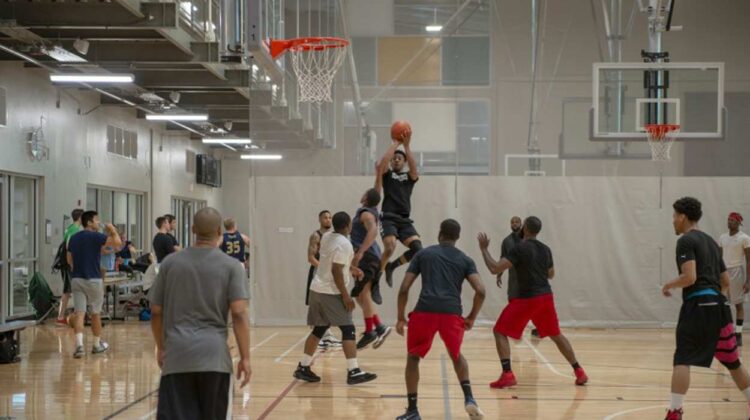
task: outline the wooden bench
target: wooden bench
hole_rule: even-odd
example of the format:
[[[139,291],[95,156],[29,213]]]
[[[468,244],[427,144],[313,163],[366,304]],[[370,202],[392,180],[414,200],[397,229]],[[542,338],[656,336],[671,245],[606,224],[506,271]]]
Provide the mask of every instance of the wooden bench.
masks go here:
[[[9,332],[12,339],[14,339],[17,345],[16,350],[16,362],[20,360],[19,353],[20,355],[20,332],[24,329],[36,325],[36,321],[30,320],[20,320],[18,321],[12,321],[0,323],[0,336],[6,336]]]

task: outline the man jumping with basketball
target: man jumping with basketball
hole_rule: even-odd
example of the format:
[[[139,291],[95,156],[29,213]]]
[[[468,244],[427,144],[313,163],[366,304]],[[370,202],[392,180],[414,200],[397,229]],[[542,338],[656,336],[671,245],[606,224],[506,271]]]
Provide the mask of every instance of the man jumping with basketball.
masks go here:
[[[422,248],[422,243],[410,217],[411,207],[411,196],[414,186],[419,178],[416,161],[411,151],[410,146],[412,132],[408,124],[397,122],[393,127],[403,124],[403,128],[396,132],[392,129],[393,142],[376,166],[376,177],[375,188],[378,192],[383,191],[383,198],[381,222],[381,231],[384,247],[380,268],[384,271],[387,284],[392,288],[393,282],[393,271],[401,265],[409,262]],[[395,251],[397,239],[409,249],[396,260],[389,262],[390,257]],[[409,171],[404,171],[404,164],[408,163]],[[403,151],[398,149],[403,144]]]
[[[447,219],[441,223],[438,237],[439,245],[430,246],[418,254],[411,262],[400,288],[398,299],[398,317],[397,332],[403,336],[406,323],[406,311],[409,289],[421,274],[422,288],[415,310],[410,313],[408,321],[407,346],[408,352],[405,372],[408,406],[406,413],[396,420],[421,420],[417,407],[417,399],[420,360],[426,356],[431,347],[435,334],[439,333],[451,358],[465,398],[465,409],[471,420],[481,420],[484,416],[474,399],[469,378],[468,363],[460,351],[465,330],[471,330],[485,298],[485,290],[473,260],[456,247],[455,243],[459,239],[461,227],[458,222],[452,219]],[[462,317],[463,311],[461,299],[461,289],[465,279],[475,292],[471,310],[467,318]]]
[[[529,321],[533,322],[541,338],[549,336],[572,367],[576,376],[575,385],[584,385],[589,379],[576,359],[572,346],[560,330],[551,287],[549,281],[555,274],[551,249],[536,239],[542,227],[541,219],[530,215],[524,222],[522,230],[524,239],[499,261],[494,261],[488,249],[491,239],[484,233],[479,233],[478,239],[485,263],[492,274],[500,274],[511,268],[515,268],[518,280],[518,298],[511,299],[499,317],[493,330],[498,354],[501,360],[503,372],[498,380],[489,385],[493,388],[505,388],[518,384],[511,368],[509,336],[519,341]]]
[[[699,230],[697,225],[702,216],[701,202],[691,197],[683,197],[673,204],[673,225],[676,235],[682,235],[676,246],[676,259],[679,276],[662,287],[663,296],[671,297],[671,289],[681,288],[683,301],[676,330],[676,349],[674,354],[671,387],[670,406],[665,420],[682,420],[683,402],[690,385],[690,366],[710,367],[714,357],[727,367],[733,380],[750,403],[750,376],[741,363],[733,326],[730,306],[725,296],[730,284],[730,279],[717,244],[710,236]]]
[[[363,273],[363,277],[356,281],[351,293],[352,297],[356,299],[363,312],[365,324],[365,331],[357,344],[357,349],[363,349],[372,343],[374,348],[379,348],[391,332],[391,328],[382,323],[375,309],[375,303],[382,304],[382,299],[379,292],[380,263],[381,253],[379,245],[375,242],[378,234],[378,212],[377,207],[381,201],[380,193],[374,188],[366,191],[360,202],[362,206],[356,212],[352,224],[350,239],[356,253],[351,264],[359,268]]]

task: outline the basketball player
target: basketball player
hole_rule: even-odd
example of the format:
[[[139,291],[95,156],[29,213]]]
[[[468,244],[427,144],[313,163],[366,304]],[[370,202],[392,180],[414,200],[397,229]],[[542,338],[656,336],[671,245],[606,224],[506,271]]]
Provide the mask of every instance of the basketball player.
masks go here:
[[[439,333],[453,362],[454,369],[464,394],[466,411],[472,420],[481,420],[484,416],[474,399],[469,378],[468,362],[460,352],[464,331],[472,328],[485,298],[485,290],[473,261],[454,245],[459,238],[461,228],[458,222],[452,219],[447,219],[441,223],[438,238],[439,244],[425,248],[412,259],[400,288],[398,299],[398,317],[397,332],[403,336],[406,323],[406,309],[409,290],[420,274],[422,278],[422,287],[417,305],[409,315],[407,339],[408,354],[405,372],[408,404],[407,412],[396,420],[420,420],[417,404],[420,359],[425,357],[430,350],[435,334]],[[461,289],[465,279],[475,291],[471,312],[466,318],[462,317],[463,311],[461,299]]]
[[[682,420],[683,402],[690,385],[690,366],[710,367],[714,357],[729,369],[732,378],[747,400],[750,401],[750,376],[741,364],[733,327],[729,303],[723,294],[729,287],[729,277],[718,246],[712,238],[698,229],[697,225],[702,215],[701,203],[693,197],[683,197],[673,204],[673,225],[676,235],[681,235],[676,244],[676,259],[679,276],[662,287],[663,296],[671,296],[671,289],[681,288],[683,301],[676,330],[676,349],[674,354],[670,406],[665,420]]]
[[[381,251],[376,241],[378,233],[378,212],[377,208],[381,199],[380,193],[374,188],[366,191],[360,202],[362,207],[357,210],[352,225],[352,229],[350,238],[356,253],[352,262],[352,266],[358,266],[363,273],[362,279],[356,281],[351,293],[352,297],[356,298],[363,312],[365,324],[365,331],[357,344],[357,349],[364,349],[372,343],[374,348],[380,348],[391,331],[391,327],[383,325],[375,308],[375,303],[382,304],[382,299],[379,293],[379,286]]]
[[[68,305],[71,294],[71,289],[70,268],[68,267],[60,270],[63,281],[63,293],[61,297],[60,305],[56,324],[61,325],[67,325],[65,314],[68,308]],[[81,217],[85,210],[77,208],[71,212],[71,216],[73,223],[67,227],[64,233],[63,240],[65,244],[65,249],[68,250],[69,241],[72,236],[82,230]]]
[[[320,262],[311,286],[307,322],[313,329],[305,343],[303,356],[293,376],[298,379],[309,382],[318,382],[322,379],[311,370],[313,356],[319,341],[331,326],[338,326],[342,333],[343,351],[347,361],[347,384],[352,385],[368,382],[376,379],[377,375],[361,370],[358,365],[355,339],[356,333],[352,318],[352,314],[355,304],[348,291],[351,275],[361,278],[362,272],[356,267],[350,265],[355,252],[348,237],[351,230],[351,219],[347,213],[339,212],[334,215],[332,220],[334,231],[326,234],[322,237],[320,245]]]
[[[410,261],[413,256],[422,249],[422,243],[410,217],[411,207],[411,197],[414,186],[419,178],[416,161],[410,149],[411,131],[405,131],[400,141],[394,141],[377,164],[375,189],[379,192],[383,190],[383,198],[381,222],[381,232],[384,246],[384,250],[381,260],[381,271],[384,271],[387,284],[392,288],[393,280],[393,272],[397,267]],[[395,261],[389,262],[390,257],[395,251],[397,239],[409,249]],[[404,172],[404,164],[408,162],[409,170]],[[403,144],[403,151],[397,148]]]
[[[309,298],[310,286],[315,274],[317,268],[319,264],[320,241],[323,235],[331,231],[332,216],[329,210],[323,210],[318,214],[319,228],[310,235],[307,254],[308,261],[311,265],[308,274],[306,290],[305,304],[309,305]],[[319,348],[341,347],[342,341],[335,337],[329,328],[319,342]]]
[[[511,232],[507,237],[503,239],[501,246],[501,258],[506,257],[515,246],[523,240],[521,231],[522,225],[522,219],[518,216],[513,216],[510,221]],[[518,282],[515,268],[509,269],[508,284],[508,300],[514,299],[519,297],[518,290]],[[502,285],[502,274],[497,274],[497,284]],[[533,337],[538,337],[538,332],[536,328],[533,328],[531,333]]]
[[[750,289],[750,236],[739,230],[739,228],[742,224],[743,218],[739,213],[733,212],[729,214],[727,223],[729,232],[725,233],[720,236],[719,244],[723,260],[726,266],[730,280],[729,293],[729,299],[731,304],[735,305],[736,311],[735,332],[738,346],[742,346],[742,332],[744,320],[744,307],[745,297]]]
[[[498,353],[501,360],[503,372],[498,380],[489,384],[493,388],[504,388],[518,384],[511,368],[509,337],[519,340],[529,321],[533,322],[542,338],[549,336],[572,367],[576,378],[575,385],[583,385],[588,381],[588,377],[577,361],[570,343],[560,330],[551,287],[549,281],[555,274],[551,249],[536,239],[542,227],[541,219],[530,215],[524,222],[522,229],[524,239],[512,249],[508,255],[496,262],[488,251],[490,240],[485,233],[480,233],[478,237],[479,243],[486,265],[493,274],[500,274],[511,268],[515,268],[518,276],[518,298],[510,300],[498,319],[493,329]]]
[[[152,242],[152,246],[158,263],[161,263],[165,257],[180,250],[180,248],[176,240],[173,235],[169,234],[171,225],[165,216],[156,217],[155,224],[158,230]]]
[[[246,249],[249,250],[250,244],[250,240],[248,236],[237,231],[236,226],[236,221],[232,218],[226,218],[223,223],[225,230],[222,241],[221,248],[223,252],[239,261],[247,268]]]

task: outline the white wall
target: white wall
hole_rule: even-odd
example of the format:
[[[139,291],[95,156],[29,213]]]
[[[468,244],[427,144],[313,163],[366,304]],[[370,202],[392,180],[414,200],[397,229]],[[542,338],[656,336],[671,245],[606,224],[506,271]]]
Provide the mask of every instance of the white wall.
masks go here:
[[[693,195],[703,201],[705,217],[700,226],[715,238],[725,230],[726,216],[730,211],[750,212],[750,180],[743,178],[664,178],[663,208],[659,208],[659,179],[654,177],[566,177],[544,178],[500,177],[459,177],[457,181],[450,177],[424,177],[416,186],[413,198],[413,218],[426,246],[436,243],[439,223],[449,217],[457,219],[464,227],[458,246],[476,261],[489,294],[479,318],[484,322],[494,322],[507,300],[506,291],[495,288],[493,278],[483,264],[475,238],[479,231],[487,231],[492,239],[491,250],[498,256],[501,239],[509,233],[509,219],[514,215],[540,217],[544,224],[540,239],[553,249],[557,277],[552,282],[560,318],[565,324],[600,326],[657,326],[676,321],[680,300],[662,298],[659,285],[675,277],[674,247],[676,240],[671,223],[671,203],[683,195]],[[252,222],[257,247],[253,261],[255,319],[258,324],[303,324],[305,320],[304,291],[307,272],[306,247],[308,236],[317,227],[316,214],[322,208],[353,213],[362,192],[371,186],[372,178],[365,177],[256,177],[251,184],[257,204]],[[383,319],[393,322],[396,314],[396,289],[390,289],[382,282],[383,304],[379,309]],[[464,307],[467,312],[472,301],[469,286],[464,288]],[[416,303],[419,281],[410,295],[409,309]],[[404,271],[403,267],[397,271],[395,286],[399,285]],[[281,233],[278,228],[291,228],[292,233]],[[355,318],[359,323],[360,311]]]
[[[60,106],[56,106],[60,89],[50,84],[47,71],[25,67],[19,62],[1,62],[0,67],[0,86],[7,88],[8,125],[4,128],[0,127],[0,171],[35,176],[40,179],[39,222],[39,269],[46,277],[55,293],[59,294],[63,286],[58,275],[50,275],[51,261],[62,238],[63,215],[69,215],[72,208],[85,207],[87,185],[124,189],[144,193],[146,197],[144,212],[145,236],[150,239],[154,231],[153,216],[171,212],[170,199],[172,195],[206,200],[210,206],[222,207],[221,190],[195,184],[195,175],[186,173],[185,150],[190,149],[198,153],[211,153],[179,132],[165,132],[163,125],[150,123],[138,118],[132,108],[99,105],[98,95],[85,90],[68,87],[59,97]],[[138,133],[138,159],[132,161],[106,152],[106,127],[109,123]],[[40,116],[44,116],[44,136],[49,152],[49,160],[32,162],[27,152],[27,133],[39,125]],[[44,243],[43,224],[45,219],[51,219],[53,226],[53,236],[50,244]],[[90,156],[91,167],[87,168],[83,161]],[[150,249],[150,242],[144,248]]]

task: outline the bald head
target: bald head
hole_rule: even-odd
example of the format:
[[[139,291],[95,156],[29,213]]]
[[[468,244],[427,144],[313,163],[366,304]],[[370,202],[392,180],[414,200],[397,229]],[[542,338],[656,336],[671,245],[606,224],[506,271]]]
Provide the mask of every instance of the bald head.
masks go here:
[[[199,241],[211,241],[216,242],[219,236],[221,236],[222,216],[217,209],[209,207],[205,207],[194,214],[192,230]]]

